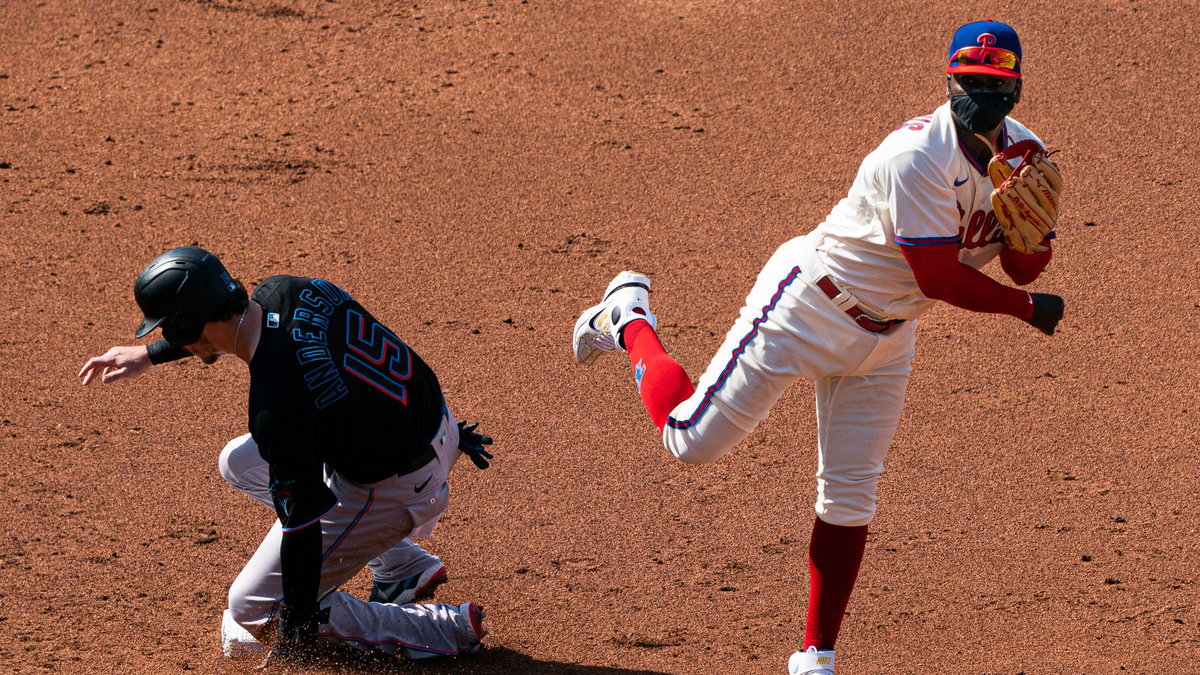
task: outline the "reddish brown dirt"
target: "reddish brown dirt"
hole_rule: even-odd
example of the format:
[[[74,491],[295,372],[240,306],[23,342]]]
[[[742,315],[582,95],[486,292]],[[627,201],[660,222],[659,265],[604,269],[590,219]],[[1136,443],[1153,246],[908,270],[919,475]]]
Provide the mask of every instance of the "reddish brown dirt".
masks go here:
[[[859,161],[895,124],[940,103],[945,40],[959,22],[992,15],[1015,24],[1027,45],[1025,99],[1014,113],[1058,149],[1069,180],[1055,263],[1035,288],[1064,295],[1068,310],[1060,334],[1048,339],[1015,320],[938,307],[923,322],[916,368],[859,584],[839,644],[839,673],[1200,673],[1200,609],[1197,605],[1197,258],[1195,150],[1178,133],[1195,127],[1197,31],[1180,4],[1134,0],[934,3],[899,0],[885,3],[478,0],[392,3],[244,0],[7,2],[0,24],[2,238],[3,482],[8,509],[0,536],[0,663],[20,672],[245,672],[252,664],[222,658],[217,629],[227,587],[268,526],[270,515],[222,482],[215,461],[225,441],[243,431],[246,372],[237,361],[163,366],[135,383],[82,389],[74,375],[86,358],[129,340],[138,317],[130,292],[136,271],[165,248],[195,243],[215,251],[250,285],[276,272],[324,276],[347,287],[436,367],[455,409],[496,436],[498,460],[490,471],[459,470],[450,512],[428,547],[446,559],[452,576],[439,601],[480,600],[489,610],[490,646],[474,659],[384,670],[443,673],[781,673],[802,632],[815,456],[811,388],[798,386],[746,443],[714,466],[683,466],[661,449],[619,357],[586,369],[572,363],[571,323],[617,270],[633,266],[653,274],[664,341],[690,373],[700,373],[773,247],[817,223],[847,188]]]

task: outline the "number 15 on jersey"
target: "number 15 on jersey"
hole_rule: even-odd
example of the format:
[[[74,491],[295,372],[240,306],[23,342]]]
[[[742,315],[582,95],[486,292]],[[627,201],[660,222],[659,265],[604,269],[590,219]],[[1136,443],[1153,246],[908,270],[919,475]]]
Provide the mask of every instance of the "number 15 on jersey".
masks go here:
[[[383,325],[354,310],[349,310],[347,314],[346,341],[347,350],[342,364],[346,371],[406,406],[406,387],[404,383],[412,376],[412,355],[408,347],[396,336]]]

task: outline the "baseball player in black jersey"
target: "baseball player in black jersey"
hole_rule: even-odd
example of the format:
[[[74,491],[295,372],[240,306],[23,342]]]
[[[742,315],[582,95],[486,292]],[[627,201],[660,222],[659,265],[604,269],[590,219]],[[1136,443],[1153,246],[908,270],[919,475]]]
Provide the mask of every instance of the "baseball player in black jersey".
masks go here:
[[[249,433],[228,443],[220,458],[221,473],[232,485],[275,510],[278,520],[231,587],[223,636],[228,655],[231,640],[263,638],[273,626],[279,631],[267,661],[309,658],[322,640],[417,658],[477,651],[484,633],[479,605],[410,604],[446,578],[440,561],[408,538],[429,535],[445,508],[449,492],[447,477],[458,456],[465,452],[482,469],[491,457],[483,447],[492,440],[453,419],[434,372],[409,347],[336,284],[320,279],[276,275],[259,284],[251,298],[211,252],[184,246],[160,255],[138,276],[134,295],[144,315],[136,338],[160,328],[164,339],[145,346],[120,346],[89,360],[78,374],[85,386],[98,375],[105,384],[137,376],[155,364],[195,355],[208,365],[227,352],[249,364]],[[369,563],[375,582],[370,603],[336,590]]]

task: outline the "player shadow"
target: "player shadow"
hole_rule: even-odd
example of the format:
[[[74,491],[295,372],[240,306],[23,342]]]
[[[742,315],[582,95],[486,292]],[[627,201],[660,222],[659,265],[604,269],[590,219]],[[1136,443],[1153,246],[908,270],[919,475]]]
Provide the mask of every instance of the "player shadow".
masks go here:
[[[359,674],[376,673],[443,675],[464,673],[481,675],[504,673],[520,673],[524,675],[670,675],[662,671],[601,666],[583,665],[536,659],[520,652],[501,647],[486,648],[477,655],[416,661],[408,661],[377,653],[342,654],[336,661],[329,662],[330,672]],[[319,667],[316,672],[325,672]]]

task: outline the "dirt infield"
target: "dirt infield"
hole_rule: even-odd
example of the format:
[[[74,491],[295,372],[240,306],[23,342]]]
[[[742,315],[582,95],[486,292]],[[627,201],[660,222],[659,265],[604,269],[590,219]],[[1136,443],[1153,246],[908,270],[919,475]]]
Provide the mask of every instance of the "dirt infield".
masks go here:
[[[420,0],[401,3],[304,0],[161,0],[132,2],[6,2],[0,22],[0,189],[4,210],[0,247],[3,482],[8,514],[0,531],[0,662],[19,672],[245,672],[255,664],[222,657],[218,628],[228,586],[270,525],[270,514],[221,481],[215,460],[225,441],[244,432],[246,371],[236,360],[165,365],[133,383],[83,389],[74,376],[86,358],[129,342],[139,316],[130,294],[135,274],[163,249],[193,243],[214,251],[250,286],[277,272],[327,277],[349,290],[435,367],[455,411],[495,437],[497,462],[484,473],[459,465],[450,510],[428,545],[450,569],[438,601],[478,600],[489,610],[487,648],[478,656],[428,665],[374,663],[345,669],[443,673],[782,673],[803,632],[816,451],[811,387],[796,386],[750,439],[715,465],[683,466],[662,449],[620,358],[583,369],[570,356],[571,323],[617,270],[633,267],[651,274],[663,341],[694,377],[706,366],[761,266],[779,243],[816,225],[848,187],[860,160],[898,122],[933,109],[942,100],[944,48],[955,25],[989,15],[1015,25],[1025,42],[1025,94],[1014,115],[1058,149],[1068,184],[1054,263],[1034,288],[1064,295],[1068,314],[1052,339],[1017,321],[938,306],[923,320],[908,404],[890,456],[863,568],[838,647],[839,673],[1200,673],[1198,387],[1195,124],[1198,41],[1194,2],[1079,0],[989,3],[624,0]]]

